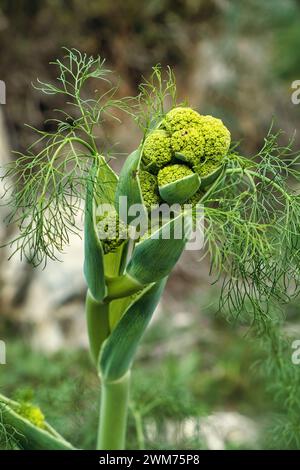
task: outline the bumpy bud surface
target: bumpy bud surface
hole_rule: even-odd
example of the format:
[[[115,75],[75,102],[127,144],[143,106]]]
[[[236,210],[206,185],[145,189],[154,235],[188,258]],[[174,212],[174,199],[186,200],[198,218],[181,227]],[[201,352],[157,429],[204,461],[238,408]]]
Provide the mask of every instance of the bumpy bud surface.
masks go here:
[[[135,190],[130,190],[130,194],[135,196],[134,201],[143,199],[147,211],[163,202],[171,204],[176,203],[182,204],[193,196],[199,189],[204,190],[211,185],[222,172],[224,158],[228,152],[230,144],[230,133],[221,120],[210,116],[205,116],[188,107],[177,107],[167,113],[159,128],[151,132],[145,139],[141,153],[134,153],[135,157],[130,159],[131,165],[126,166],[127,177],[119,177],[125,187],[123,194],[126,195],[130,180],[129,168],[139,181],[139,187],[135,186]]]
[[[103,249],[105,254],[116,251],[119,246],[126,240],[127,236],[127,227],[119,218],[115,212],[106,213],[98,217],[97,224],[97,229],[99,237],[103,244]]]
[[[183,179],[184,177],[191,176],[194,174],[192,170],[186,165],[182,164],[175,164],[173,165],[169,165],[161,169],[158,174],[158,184],[159,186],[163,186],[174,182]]]
[[[208,116],[201,116],[201,124],[200,126],[205,140],[205,144],[204,155],[206,160],[212,158],[221,161],[227,153],[229,149],[231,139],[229,130],[225,127],[223,123],[220,119],[207,115]]]
[[[173,164],[175,165],[170,165],[160,170],[158,177],[159,192],[162,199],[169,204],[178,203],[180,204],[185,202],[189,198],[199,189],[200,183],[200,179],[199,175],[193,172],[187,165],[181,164]]]
[[[172,151],[170,138],[167,132],[163,130],[155,130],[146,138],[144,143],[142,161],[146,168],[148,170],[152,173],[157,174],[160,169],[171,162],[172,158]]]
[[[215,171],[220,167],[221,161],[223,159],[213,158],[215,159],[208,160],[203,163],[194,166],[194,170],[202,177],[200,178],[204,178],[209,175]]]
[[[189,128],[176,131],[172,134],[171,139],[171,143],[173,151],[176,152],[176,157],[184,161],[193,165],[197,165],[204,153],[205,141],[200,126],[194,126]]]
[[[46,428],[45,427],[45,418],[42,412],[39,407],[35,406],[34,406],[30,403],[24,402],[19,404],[19,406],[17,410],[16,410],[18,414],[29,421],[34,425],[42,429]]]
[[[178,107],[173,109],[167,113],[163,122],[163,126],[165,127],[167,131],[172,133],[183,129],[187,129],[193,126],[201,123],[201,118],[200,114],[191,108],[187,107]]]
[[[158,185],[157,178],[153,175],[146,171],[140,170],[138,174],[140,185],[144,203],[147,209],[149,210],[159,204],[160,200],[158,189]]]

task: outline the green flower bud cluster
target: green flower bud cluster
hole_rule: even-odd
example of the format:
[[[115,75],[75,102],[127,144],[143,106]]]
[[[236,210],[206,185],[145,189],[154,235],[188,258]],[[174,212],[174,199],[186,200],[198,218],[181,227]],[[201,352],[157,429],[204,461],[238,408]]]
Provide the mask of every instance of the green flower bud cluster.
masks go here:
[[[204,154],[205,142],[204,138],[199,126],[195,127],[197,126],[186,129],[182,129],[177,131],[172,134],[171,138],[171,142],[172,148],[177,158],[181,159],[194,166],[198,164],[201,160]]]
[[[115,252],[122,243],[126,240],[127,236],[127,226],[119,218],[116,212],[107,212],[97,218],[97,230],[99,238],[102,242],[103,249],[105,254]]]
[[[171,162],[172,158],[172,154],[171,141],[169,136],[167,132],[163,130],[154,130],[145,140],[143,151],[143,162],[147,170],[156,175],[160,169]]]
[[[229,130],[224,125],[221,120],[210,116],[202,116],[201,128],[205,141],[204,162],[200,161],[200,162],[196,169],[202,177],[209,174],[218,167],[219,167],[223,159],[229,151],[230,143],[231,139]]]
[[[188,129],[194,126],[201,124],[201,118],[200,114],[191,108],[187,107],[177,107],[168,112],[163,123],[163,125],[169,133],[173,133],[184,129]]]
[[[157,206],[160,202],[160,198],[158,188],[158,181],[156,177],[150,173],[144,170],[139,170],[139,180],[145,206],[149,211],[153,207]]]
[[[45,418],[42,412],[39,407],[35,406],[28,402],[21,402],[18,406],[16,410],[17,413],[22,417],[26,419],[34,425],[41,429],[45,429]]]
[[[174,165],[169,165],[161,169],[158,174],[157,181],[158,179],[158,184],[159,186],[163,186],[167,184],[172,183],[181,179],[187,176],[193,175],[194,173],[187,165],[181,164],[172,164]]]
[[[222,161],[228,152],[230,144],[230,133],[221,120],[210,116],[205,116],[188,107],[177,107],[168,112],[158,128],[149,134],[145,140],[141,159],[140,184],[145,205],[147,209],[164,201],[165,192],[159,191],[162,186],[177,182],[196,173],[202,178],[209,176],[222,165]],[[181,189],[180,198],[182,201],[184,191],[188,191],[188,184],[185,184],[185,189]],[[198,194],[197,184],[195,184],[195,194]],[[178,185],[174,185],[174,191],[179,189]],[[168,197],[170,200],[170,193],[168,187]],[[192,198],[188,194],[187,200]]]

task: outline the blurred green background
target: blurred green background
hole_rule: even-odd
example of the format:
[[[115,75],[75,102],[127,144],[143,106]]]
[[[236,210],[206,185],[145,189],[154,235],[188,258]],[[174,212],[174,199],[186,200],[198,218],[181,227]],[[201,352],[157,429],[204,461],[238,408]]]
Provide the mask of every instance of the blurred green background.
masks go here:
[[[222,118],[245,154],[255,155],[260,147],[272,120],[289,135],[295,133],[295,146],[300,147],[298,130],[300,107],[291,103],[292,81],[300,79],[300,2],[295,0],[147,0],[110,1],[106,0],[1,0],[0,5],[0,79],[6,83],[6,105],[0,106],[0,153],[1,165],[13,157],[9,150],[23,151],[32,141],[32,131],[23,124],[50,129],[51,123],[44,123],[61,104],[58,98],[39,94],[30,84],[38,78],[47,81],[56,79],[56,69],[48,63],[63,54],[62,46],[73,47],[93,55],[101,54],[118,79],[120,96],[136,95],[143,76],[149,77],[152,65],[172,66],[177,79],[179,100],[186,100],[200,112]],[[134,368],[128,442],[129,448],[223,448],[227,449],[254,448],[300,448],[300,400],[297,393],[300,383],[300,367],[291,363],[292,340],[300,337],[299,308],[297,302],[279,315],[274,313],[279,325],[271,333],[258,336],[240,319],[234,322],[223,312],[217,314],[218,285],[211,287],[207,264],[198,262],[195,255],[186,253],[170,279],[163,300],[149,329]],[[0,339],[5,340],[7,349],[7,365],[0,365],[0,391],[11,396],[29,398],[42,406],[48,420],[76,445],[88,449],[94,445],[98,391],[97,379],[87,354],[83,311],[84,287],[81,271],[82,256],[80,240],[72,240],[70,250],[61,264],[50,263],[46,270],[35,270],[17,259],[7,262],[9,251],[2,248],[0,258]],[[125,115],[121,126],[107,121],[99,132],[100,143],[105,149],[111,142],[118,143],[117,150],[121,155],[114,165],[120,166],[122,155],[133,150],[140,138],[139,130]],[[8,240],[13,230],[0,223],[1,242]],[[6,209],[1,207],[1,221]]]

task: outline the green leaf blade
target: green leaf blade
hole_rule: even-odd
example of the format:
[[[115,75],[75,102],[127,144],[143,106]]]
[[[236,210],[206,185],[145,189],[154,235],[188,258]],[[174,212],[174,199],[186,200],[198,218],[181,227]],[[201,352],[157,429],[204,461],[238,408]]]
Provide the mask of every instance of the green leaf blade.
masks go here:
[[[143,149],[139,148],[131,153],[126,160],[121,171],[116,191],[116,196],[115,201],[116,209],[121,219],[122,219],[129,224],[134,220],[136,216],[129,213],[129,208],[136,204],[143,205],[143,199],[137,175],[139,170],[142,150]],[[126,214],[124,214],[124,208],[121,201],[122,197],[126,197],[127,201]],[[141,216],[147,218],[146,208]]]
[[[84,229],[84,274],[90,293],[96,301],[101,302],[106,294],[106,290],[104,268],[104,255],[102,245],[98,237],[95,225],[95,203],[94,192],[95,178],[97,174],[96,167],[92,167],[91,176],[87,183]]]
[[[45,423],[45,430],[34,425],[29,421],[21,416],[11,408],[11,404],[16,403],[0,395],[0,422],[4,428],[4,433],[6,427],[11,427],[14,431],[12,439],[20,448],[27,450],[76,450],[73,446],[55,431],[53,430],[51,426]]]
[[[109,382],[115,381],[123,377],[130,368],[136,351],[140,341],[158,303],[166,283],[166,278],[145,291],[134,303],[130,305],[103,346],[99,358],[99,371],[104,381]]]
[[[159,187],[159,193],[163,200],[170,204],[178,203],[181,204],[185,202],[197,192],[200,186],[201,181],[199,175],[195,173],[195,174],[187,176],[181,179],[165,185]]]
[[[106,161],[104,157],[98,155],[99,167],[97,177],[97,185],[95,189],[95,197],[97,205],[102,204],[110,204],[114,207],[115,199],[115,195],[118,182],[118,177]]]
[[[132,257],[127,266],[126,272],[131,278],[135,279],[142,284],[147,284],[155,282],[167,276],[176,264],[184,249],[191,230],[191,221],[182,214],[165,224],[150,237],[137,244],[133,252]],[[177,234],[177,229],[182,232]]]

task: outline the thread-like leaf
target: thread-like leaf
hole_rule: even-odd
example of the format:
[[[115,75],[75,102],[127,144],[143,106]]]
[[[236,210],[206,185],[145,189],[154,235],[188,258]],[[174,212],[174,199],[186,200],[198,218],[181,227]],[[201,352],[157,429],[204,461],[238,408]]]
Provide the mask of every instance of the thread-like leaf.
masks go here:
[[[165,278],[145,291],[126,311],[118,323],[108,339],[104,342],[99,359],[99,368],[101,376],[105,382],[109,382],[118,380],[127,372],[130,367],[139,343],[148,324],[158,303],[166,282]]]

